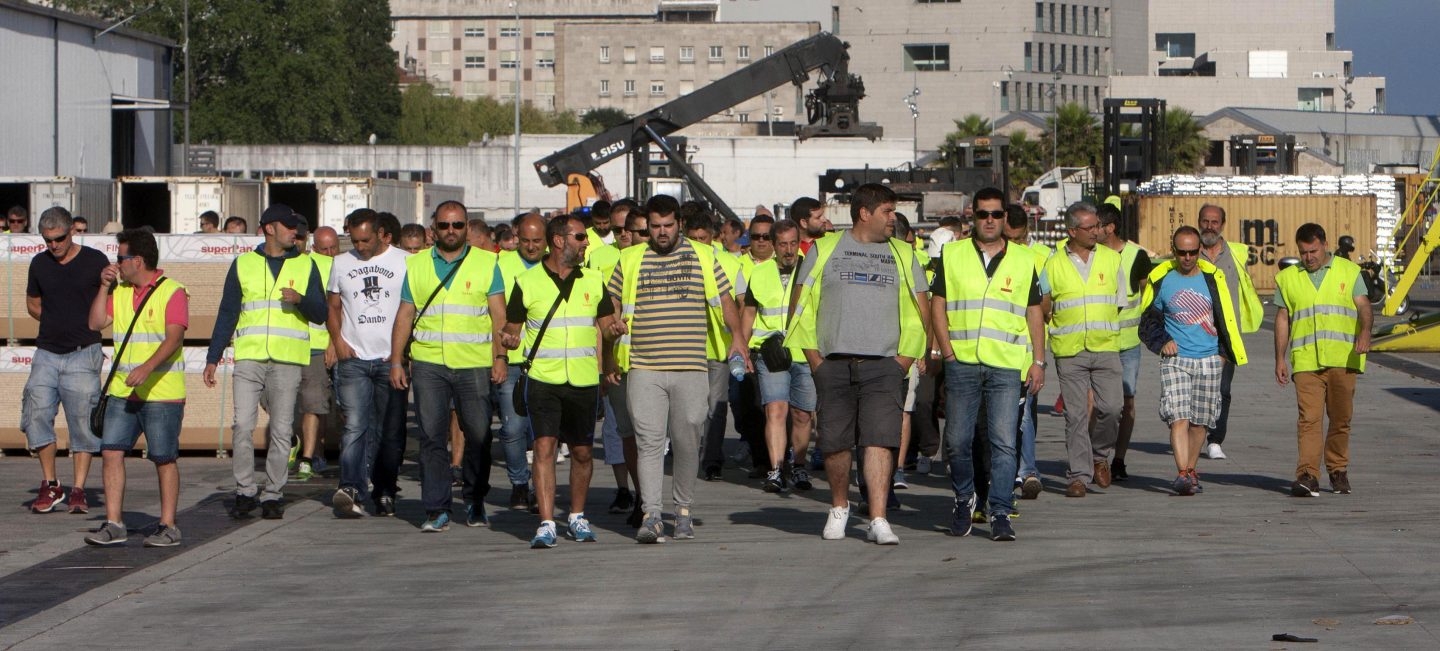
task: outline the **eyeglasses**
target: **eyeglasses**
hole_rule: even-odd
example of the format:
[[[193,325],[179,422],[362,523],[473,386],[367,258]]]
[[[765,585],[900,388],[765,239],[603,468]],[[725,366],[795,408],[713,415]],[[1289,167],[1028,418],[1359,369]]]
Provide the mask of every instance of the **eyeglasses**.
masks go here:
[[[568,233],[577,241],[586,241],[588,238],[588,234],[584,231],[576,233]]]
[[[773,237],[772,233],[768,232],[762,233],[750,233],[750,240],[767,241],[772,241]]]
[[[1072,230],[1081,231],[1095,231],[1101,229],[1101,224],[1097,222],[1097,223],[1087,226],[1076,226],[1072,228]]]
[[[626,228],[627,231],[634,235],[644,235],[648,236],[648,229],[632,229]]]
[[[976,219],[1003,219],[1008,216],[1008,212],[1004,210],[984,211],[986,210],[977,210],[972,213]]]
[[[434,227],[436,231],[451,230],[464,230],[467,226],[467,222],[463,221],[457,222],[439,222],[437,221]]]
[[[52,244],[64,242],[69,236],[69,234],[63,234],[53,238],[44,237],[42,234],[42,238],[46,244]]]
[[[1191,257],[1198,256],[1200,252],[1200,248],[1192,249],[1184,249],[1172,248],[1173,251],[1176,257]]]

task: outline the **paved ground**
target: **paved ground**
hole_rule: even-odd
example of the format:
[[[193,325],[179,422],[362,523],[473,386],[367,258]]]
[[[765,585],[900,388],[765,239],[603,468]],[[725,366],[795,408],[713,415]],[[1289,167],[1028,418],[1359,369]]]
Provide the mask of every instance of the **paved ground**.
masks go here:
[[[503,510],[489,529],[454,528],[441,535],[421,535],[411,463],[398,518],[339,522],[317,499],[333,481],[293,485],[286,519],[238,524],[225,518],[218,499],[228,486],[228,462],[198,457],[182,458],[185,546],[177,550],[88,549],[79,538],[103,516],[29,515],[20,508],[33,497],[37,476],[33,460],[11,456],[0,465],[0,648],[57,649],[106,642],[158,648],[348,647],[911,648],[1319,648],[1432,649],[1440,647],[1440,519],[1428,490],[1440,451],[1435,432],[1440,385],[1377,366],[1360,383],[1352,451],[1354,495],[1296,499],[1284,494],[1294,468],[1294,396],[1273,382],[1268,331],[1247,338],[1254,364],[1238,374],[1227,461],[1201,461],[1204,495],[1173,498],[1166,487],[1174,469],[1157,411],[1158,373],[1147,356],[1129,481],[1077,500],[1061,496],[1062,419],[1041,414],[1040,448],[1048,491],[1036,502],[1022,502],[1016,543],[950,538],[933,530],[949,513],[948,481],[938,474],[913,480],[893,523],[903,543],[886,549],[864,543],[864,521],[856,518],[846,541],[823,542],[824,481],[810,494],[763,495],[741,468],[728,468],[724,482],[699,484],[696,513],[704,519],[696,540],[645,547],[634,544],[621,516],[603,514],[615,486],[607,469],[599,470],[590,510],[601,541],[538,551],[527,548],[535,516]],[[137,530],[157,513],[152,473],[144,460],[132,459],[127,522]],[[1273,633],[1319,638],[1318,646],[1270,641]],[[1391,614],[1413,618],[1408,625],[1376,625]],[[507,495],[498,489],[491,494],[492,511]]]

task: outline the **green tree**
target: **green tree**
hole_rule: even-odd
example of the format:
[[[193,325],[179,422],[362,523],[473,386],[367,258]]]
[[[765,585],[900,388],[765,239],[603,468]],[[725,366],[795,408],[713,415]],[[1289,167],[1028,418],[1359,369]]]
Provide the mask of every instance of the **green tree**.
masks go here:
[[[514,134],[514,104],[485,97],[469,100],[435,95],[433,86],[423,83],[407,87],[401,98],[401,116],[398,128],[398,143],[408,145],[459,146],[484,139],[487,134],[492,138],[508,137]],[[573,111],[548,111],[522,104],[520,115],[522,133],[549,133],[578,134],[599,131],[585,125]]]
[[[632,116],[620,109],[611,107],[593,108],[581,117],[581,124],[592,129],[597,133],[611,127],[631,120]]]
[[[1047,156],[1053,154],[1054,165],[1064,167],[1089,167],[1094,169],[1101,165],[1103,150],[1103,136],[1101,124],[1096,117],[1079,104],[1069,103],[1059,107],[1056,115],[1047,118],[1044,138]]]
[[[1202,126],[1195,120],[1191,111],[1181,108],[1168,108],[1161,126],[1162,149],[1159,153],[1159,174],[1193,173],[1201,170],[1205,158],[1209,150],[1209,140],[1204,136]]]
[[[1049,162],[1047,144],[1030,136],[1026,131],[1016,130],[1009,133],[1009,179],[1013,188],[1023,189],[1044,173]]]
[[[958,160],[958,143],[966,138],[990,135],[993,130],[990,121],[982,116],[973,113],[965,116],[961,119],[954,120],[955,130],[947,134],[938,148],[941,160],[948,161]]]

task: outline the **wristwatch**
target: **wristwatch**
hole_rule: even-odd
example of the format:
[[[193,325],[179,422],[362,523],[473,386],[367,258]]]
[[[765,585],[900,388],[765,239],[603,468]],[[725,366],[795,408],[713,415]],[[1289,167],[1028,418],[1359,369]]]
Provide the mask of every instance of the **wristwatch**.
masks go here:
[[[940,349],[930,349],[930,356],[939,357],[943,356],[943,351]]]
[[[1046,368],[1046,362],[1043,360],[1033,360],[1033,364],[1038,366],[1043,369]]]

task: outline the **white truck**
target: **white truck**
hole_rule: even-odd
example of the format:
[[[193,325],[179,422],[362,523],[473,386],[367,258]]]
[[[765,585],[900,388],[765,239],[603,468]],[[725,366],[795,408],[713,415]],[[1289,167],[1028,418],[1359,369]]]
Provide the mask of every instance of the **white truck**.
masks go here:
[[[448,200],[464,201],[464,188],[457,186],[440,185],[414,181],[406,181],[365,177],[289,177],[285,178],[270,178],[265,181],[264,205],[283,203],[309,218],[313,226],[330,226],[338,231],[342,229],[345,217],[355,210],[368,207],[377,211],[394,213],[402,224],[418,223],[426,225],[436,206]]]
[[[192,177],[121,177],[114,182],[114,202],[117,209],[116,218],[127,228],[150,226],[157,233],[187,234],[199,232],[199,214],[208,211],[218,212],[222,224],[230,215],[245,218],[253,233],[261,211],[260,181],[214,176]]]
[[[63,207],[73,215],[87,218],[94,232],[98,232],[113,217],[113,182],[108,179],[93,179],[63,176],[51,177],[0,177],[0,212],[15,206],[22,206],[29,212],[32,233],[36,230],[40,213],[53,206]]]
[[[1033,220],[1052,221],[1062,219],[1066,208],[1070,205],[1081,200],[1087,187],[1094,183],[1094,176],[1089,168],[1079,167],[1057,167],[1040,176],[1033,184],[1025,188],[1022,194],[1022,203]]]

